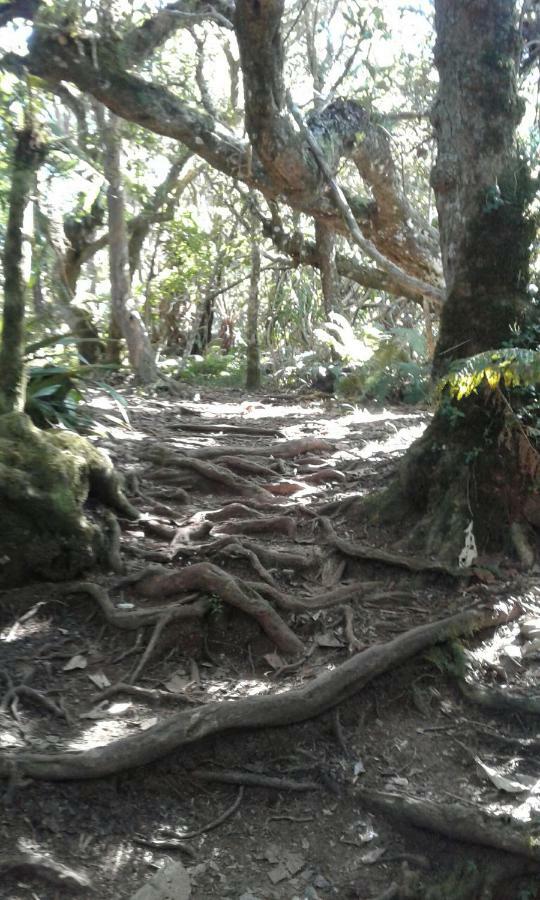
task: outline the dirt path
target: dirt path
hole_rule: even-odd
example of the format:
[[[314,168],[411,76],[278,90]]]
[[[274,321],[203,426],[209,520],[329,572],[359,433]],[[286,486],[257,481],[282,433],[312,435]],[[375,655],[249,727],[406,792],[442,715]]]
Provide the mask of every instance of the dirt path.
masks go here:
[[[531,899],[539,895],[534,851],[521,850],[512,824],[500,840],[473,823],[478,809],[523,822],[538,815],[534,685],[539,671],[535,641],[540,640],[536,579],[487,559],[472,578],[461,578],[432,561],[405,558],[395,537],[374,532],[354,514],[354,498],[385,483],[401,453],[424,428],[428,414],[412,408],[357,410],[318,400],[292,402],[217,392],[182,403],[130,393],[129,427],[113,403],[97,397],[93,410],[104,429],[99,441],[127,477],[132,499],[143,514],[137,523],[122,522],[119,572],[70,587],[38,584],[1,595],[0,672],[4,683],[0,727],[0,770],[12,759],[0,817],[0,898],[52,900],[85,895],[128,900],[157,871],[182,861],[189,877],[192,897],[249,900],[410,897]],[[432,624],[472,607],[469,634],[495,602],[505,603],[502,618],[519,603],[526,616],[486,632],[452,657],[430,637]],[[56,781],[32,768],[33,760],[46,767],[62,753],[106,746],[122,738],[104,777]],[[277,694],[316,706],[319,689],[330,691],[324,714],[280,728],[249,728],[261,697],[273,715]],[[335,699],[331,685],[376,647],[393,654]],[[159,739],[182,712],[195,734],[170,753],[158,752]],[[467,699],[457,687],[466,665],[481,679]],[[101,759],[97,751],[61,757],[74,766]],[[133,766],[123,754],[126,747],[134,760],[145,746],[147,765]],[[242,701],[236,723],[231,724],[229,701]],[[406,809],[402,798],[438,803]],[[523,706],[507,704],[519,688]],[[460,824],[451,810],[471,810]],[[414,650],[401,650],[405,634]]]

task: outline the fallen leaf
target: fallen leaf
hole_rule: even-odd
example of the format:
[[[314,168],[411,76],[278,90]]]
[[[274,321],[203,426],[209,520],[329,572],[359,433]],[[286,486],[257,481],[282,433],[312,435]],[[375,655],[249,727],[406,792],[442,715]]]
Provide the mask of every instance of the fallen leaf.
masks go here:
[[[494,768],[485,764],[476,756],[475,761],[479,769],[492,783],[497,789],[510,793],[521,793],[529,790],[537,783],[537,779],[527,776],[514,776],[510,778],[502,774]]]
[[[326,632],[316,637],[316,644],[322,648],[343,648],[343,642],[337,638],[330,632]]]
[[[111,685],[111,683],[107,676],[101,672],[96,673],[87,673],[87,676],[92,683],[97,687],[101,689],[105,688]]]
[[[63,667],[63,671],[67,671],[79,669],[85,669],[87,666],[87,660],[82,654],[77,654],[70,659]]]
[[[268,872],[268,876],[272,883],[276,884],[290,877],[290,873],[286,867],[283,863],[280,863]]]
[[[283,861],[291,876],[293,876],[303,869],[305,864],[305,861],[301,854],[295,853],[291,851],[288,851],[284,854]]]
[[[164,687],[170,692],[179,694],[184,692],[186,687],[191,681],[187,677],[175,674],[166,682],[164,682]]]
[[[182,863],[178,862],[163,867],[142,886],[135,894],[131,895],[130,900],[189,900],[191,893],[190,879],[186,869]]]

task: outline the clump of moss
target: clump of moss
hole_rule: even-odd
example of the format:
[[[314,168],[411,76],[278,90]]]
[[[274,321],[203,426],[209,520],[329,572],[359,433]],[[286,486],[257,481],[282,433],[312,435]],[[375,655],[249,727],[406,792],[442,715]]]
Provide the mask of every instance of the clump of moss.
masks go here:
[[[93,565],[104,563],[109,558],[110,520],[99,515],[100,506],[112,509],[131,519],[138,514],[124,496],[111,462],[85,438],[70,432],[39,431],[26,416],[16,412],[0,416],[0,585],[20,583],[32,577],[39,577],[57,580],[73,577]]]

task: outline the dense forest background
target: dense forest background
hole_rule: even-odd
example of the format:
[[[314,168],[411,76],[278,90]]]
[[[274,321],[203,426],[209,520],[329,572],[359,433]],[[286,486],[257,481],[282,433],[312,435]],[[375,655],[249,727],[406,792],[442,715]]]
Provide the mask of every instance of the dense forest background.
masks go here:
[[[15,130],[31,115],[49,146],[46,161],[39,170],[25,220],[26,258],[32,301],[27,322],[29,345],[51,338],[48,347],[30,348],[31,402],[51,416],[53,372],[42,372],[43,365],[66,365],[66,375],[99,378],[99,371],[84,366],[129,365],[109,273],[107,191],[110,181],[110,139],[114,131],[129,253],[129,282],[119,303],[131,303],[151,344],[160,374],[190,382],[199,378],[230,386],[245,385],[248,350],[257,338],[262,376],[276,378],[283,385],[311,384],[320,366],[329,367],[343,394],[354,399],[403,399],[411,403],[427,398],[441,284],[436,235],[436,212],[428,181],[435,150],[429,115],[436,85],[431,63],[431,6],[319,3],[290,5],[283,24],[292,101],[301,111],[326,109],[341,96],[361,104],[366,131],[354,158],[340,162],[338,179],[367,217],[378,204],[364,231],[407,271],[435,287],[432,292],[405,286],[370,260],[349,238],[310,216],[223,174],[189,148],[121,119],[112,122],[97,102],[68,84],[52,85],[45,78],[4,69],[2,80],[2,204],[5,228]],[[173,38],[136,68],[142,78],[166,84],[183,103],[212,121],[222,143],[245,140],[243,88],[238,50],[233,34],[215,15],[179,14]],[[117,41],[153,12],[149,4],[130,4],[130,11],[82,4],[71,10],[75,43],[78,29],[110,28]],[[20,50],[29,33],[22,22],[2,29],[5,49]],[[534,110],[524,124],[524,139],[533,146]],[[131,362],[141,380],[156,378],[144,370],[132,351]]]

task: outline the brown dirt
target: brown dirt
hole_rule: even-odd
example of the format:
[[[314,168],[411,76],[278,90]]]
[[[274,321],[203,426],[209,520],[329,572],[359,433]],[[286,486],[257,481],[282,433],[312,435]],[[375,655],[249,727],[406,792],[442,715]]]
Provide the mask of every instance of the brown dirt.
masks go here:
[[[335,712],[292,727],[227,735],[205,740],[145,767],[97,780],[49,783],[11,780],[0,809],[0,897],[12,900],[58,900],[88,894],[107,900],[129,898],[152,873],[172,861],[182,860],[190,874],[194,899],[274,900],[391,897],[532,899],[540,895],[538,876],[514,877],[512,856],[393,822],[363,805],[360,788],[367,787],[514,813],[525,795],[500,792],[477,767],[475,760],[538,777],[537,760],[494,743],[497,735],[536,737],[535,719],[484,711],[462,698],[440,648],[378,678]],[[158,448],[187,453],[224,446],[228,458],[237,446],[255,448],[252,461],[274,468],[276,484],[301,484],[301,489],[287,496],[267,495],[296,523],[295,534],[255,533],[252,539],[276,550],[321,551],[327,564],[306,569],[265,566],[282,592],[305,598],[355,579],[378,582],[382,591],[403,591],[402,597],[370,602],[352,601],[354,634],[362,646],[385,641],[414,626],[443,617],[475,602],[519,595],[537,615],[540,602],[535,573],[526,576],[502,560],[484,560],[482,577],[461,582],[431,573],[414,574],[374,562],[346,559],[327,547],[311,516],[299,510],[384,485],[408,443],[424,428],[429,414],[415,408],[356,409],[317,399],[292,401],[216,391],[181,403],[128,391],[130,428],[122,422],[114,405],[96,397],[94,412],[103,429],[99,440],[132,486],[132,501],[145,515],[139,523],[122,522],[122,555],[128,575],[144,569],[152,557],[167,559],[170,533],[187,535],[187,543],[176,542],[178,557],[169,567],[201,560],[215,537],[197,529],[207,512],[246,498],[179,468],[188,502],[182,502],[178,487],[160,479],[152,452]],[[47,751],[86,748],[140,731],[188,703],[226,700],[298,686],[349,657],[342,607],[283,616],[311,653],[295,672],[275,673],[285,662],[254,620],[214,598],[205,620],[183,620],[166,628],[136,685],[169,691],[175,702],[120,695],[99,705],[92,677],[125,682],[147,644],[152,629],[128,632],[106,625],[92,600],[83,594],[65,596],[56,584],[34,584],[2,594],[0,606],[0,674],[5,701],[0,711],[0,749]],[[515,683],[530,692],[540,670],[535,654],[523,657],[519,624],[513,623],[467,644],[467,659],[487,685]],[[246,785],[238,809],[220,825],[186,841],[188,851],[144,846],[170,830],[177,833],[199,831],[231,807],[238,795],[238,785],[212,783],[193,776],[196,769],[242,772],[316,784],[309,792]],[[30,849],[88,876],[94,891],[31,866],[10,868],[9,860]],[[308,436],[329,440],[335,448],[289,459],[268,458],[269,444]],[[338,512],[331,521],[342,537],[388,547],[397,536],[374,534],[366,521],[355,522]],[[198,422],[277,429],[284,436],[204,432],[178,427]],[[485,872],[513,874],[513,882],[488,893],[472,887],[471,864]],[[130,585],[118,586],[118,574],[94,577],[119,604],[139,604]],[[260,581],[245,557],[221,556],[213,561],[243,580]],[[8,689],[23,684],[40,691],[67,715],[65,719],[24,693],[10,701]],[[459,870],[465,878],[430,896],[426,888]],[[337,480],[301,479],[323,467],[344,474]],[[239,477],[261,488],[270,478],[243,471]],[[533,791],[530,808],[538,815]]]

